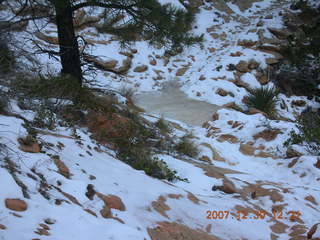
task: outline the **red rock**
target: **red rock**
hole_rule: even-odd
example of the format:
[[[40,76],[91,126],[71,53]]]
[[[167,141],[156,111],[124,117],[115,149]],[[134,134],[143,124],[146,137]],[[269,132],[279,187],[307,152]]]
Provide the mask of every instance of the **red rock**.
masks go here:
[[[5,206],[9,209],[15,211],[26,211],[28,207],[26,202],[22,200],[18,199],[5,199]]]
[[[110,208],[116,209],[121,211],[125,211],[125,206],[120,197],[119,197],[115,195],[110,194],[108,195],[104,195],[100,193],[97,193],[97,196],[102,199],[107,207]]]

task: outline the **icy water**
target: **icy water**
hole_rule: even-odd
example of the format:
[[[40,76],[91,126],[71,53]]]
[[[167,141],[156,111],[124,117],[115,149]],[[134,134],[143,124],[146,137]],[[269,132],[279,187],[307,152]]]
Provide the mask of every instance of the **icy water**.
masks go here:
[[[144,109],[147,113],[160,115],[167,118],[181,121],[191,125],[201,126],[205,122],[212,119],[212,115],[221,108],[217,105],[212,104],[188,98],[186,94],[180,90],[180,88],[177,84],[173,83],[169,83],[160,91],[150,92],[138,94],[134,97],[134,101],[137,106]]]

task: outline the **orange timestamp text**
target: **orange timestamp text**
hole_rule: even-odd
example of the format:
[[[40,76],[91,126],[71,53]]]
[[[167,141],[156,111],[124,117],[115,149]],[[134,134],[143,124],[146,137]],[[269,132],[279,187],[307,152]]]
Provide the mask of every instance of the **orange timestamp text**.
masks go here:
[[[292,211],[284,212],[280,210],[278,211],[274,210],[270,213],[267,212],[263,210],[249,212],[243,211],[232,211],[228,210],[224,211],[218,210],[213,210],[211,211],[206,211],[206,218],[211,220],[226,219],[230,219],[228,218],[239,220],[245,220],[249,219],[258,220],[262,220],[266,218],[266,216],[279,220],[282,219],[288,219],[292,221],[301,217],[301,212],[299,211]]]

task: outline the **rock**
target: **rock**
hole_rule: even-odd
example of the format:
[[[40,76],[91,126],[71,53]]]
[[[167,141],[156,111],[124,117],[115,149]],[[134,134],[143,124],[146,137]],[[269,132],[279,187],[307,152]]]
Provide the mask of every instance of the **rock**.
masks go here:
[[[15,211],[20,211],[18,212],[26,211],[28,207],[26,202],[22,200],[18,199],[5,199],[5,206],[9,209]]]
[[[149,228],[147,229],[148,233],[152,240],[185,240],[217,240],[220,239],[216,237],[205,232],[201,230],[195,230],[188,227],[180,223],[172,222],[157,222],[158,226],[153,228]]]
[[[0,224],[0,230],[5,230],[6,228],[6,226],[4,225]]]
[[[304,199],[314,204],[314,205],[318,205],[317,201],[316,200],[313,196],[309,195],[304,198]]]
[[[47,230],[42,228],[38,228],[36,232],[35,230],[35,233],[41,236],[50,236],[50,234]]]
[[[302,107],[306,105],[306,102],[303,100],[294,100],[290,103],[294,106]]]
[[[281,51],[280,47],[278,46],[267,44],[269,45],[265,44],[261,44],[263,45],[258,46],[258,49],[262,51],[266,51],[277,52],[277,53]]]
[[[253,60],[250,60],[248,64],[248,68],[251,70],[256,69],[260,66],[260,63],[252,59]]]
[[[288,168],[291,168],[298,162],[299,158],[295,158],[288,164]]]
[[[183,76],[186,72],[187,71],[189,70],[189,67],[184,67],[179,69],[178,69],[176,73],[176,76]]]
[[[157,65],[157,61],[154,59],[152,59],[149,61],[150,65],[154,65],[153,66]]]
[[[113,217],[111,211],[109,207],[105,206],[104,205],[103,209],[100,210],[100,213],[102,217],[107,218],[111,218]]]
[[[229,54],[231,55],[229,56],[236,57],[241,57],[239,56],[244,55],[240,52],[238,51],[234,53]]]
[[[287,37],[291,35],[288,31],[283,30],[274,28],[270,28],[269,26],[268,30],[275,36],[279,39],[287,39]]]
[[[96,193],[96,191],[94,190],[94,186],[92,184],[88,184],[87,187],[87,192],[85,194],[88,198],[89,200],[93,200],[94,197]]]
[[[279,59],[275,58],[267,58],[266,61],[267,64],[272,65],[278,63],[279,63]]]
[[[288,148],[286,152],[286,158],[288,158],[301,157],[302,155],[303,154],[297,151],[292,148]]]
[[[257,44],[257,41],[247,40],[239,40],[237,44],[240,46],[247,47],[245,48],[250,48]]]
[[[45,223],[51,225],[56,223],[56,220],[55,219],[47,218],[44,220]]]
[[[209,48],[208,49],[210,53],[212,53],[216,51],[216,48],[211,48],[213,47]]]
[[[148,70],[148,66],[146,65],[143,65],[135,67],[133,71],[136,72],[140,72],[138,73],[144,72]]]
[[[68,168],[60,158],[58,155],[54,155],[53,157],[52,155],[52,160],[53,160],[55,164],[58,169],[58,172],[65,177],[69,179],[70,179],[71,174],[70,173],[69,169]]]
[[[202,74],[199,78],[200,81],[202,81],[206,79],[206,77]]]
[[[236,69],[240,72],[247,73],[245,72],[250,72],[250,70],[247,62],[242,60],[236,65]]]
[[[262,86],[263,85],[264,85],[268,83],[269,81],[268,77],[265,75],[259,76],[259,78],[256,74],[256,78]]]
[[[223,184],[220,190],[228,194],[233,194],[237,192],[236,188],[232,181],[229,180],[225,178],[223,180]]]
[[[38,225],[42,228],[46,230],[50,230],[50,227],[45,224],[41,223]]]
[[[216,94],[219,94],[220,96],[224,96],[223,97],[228,95],[228,92],[220,88],[218,90],[217,88]]]
[[[200,92],[197,92],[196,95],[198,97],[202,96]]]
[[[278,134],[282,133],[281,130],[277,129],[266,129],[254,135],[253,137],[256,141],[259,138],[261,138],[267,141],[271,141],[275,139],[276,138]]]
[[[242,154],[250,156],[253,156],[256,149],[252,146],[248,144],[245,144],[241,143],[240,146],[239,150]]]
[[[207,156],[202,156],[198,159],[200,160],[208,163],[211,163],[211,161],[209,157]]]
[[[30,145],[21,144],[19,147],[20,150],[25,152],[32,153],[39,153],[41,150],[40,146],[37,142],[33,142],[35,143],[31,143]]]
[[[212,120],[215,121],[219,119],[219,114],[218,113],[214,113],[212,116]]]
[[[230,134],[223,134],[219,136],[217,140],[220,142],[224,142],[227,141],[234,144],[238,142],[239,142],[238,138]]]
[[[102,199],[107,207],[111,209],[111,208],[116,209],[120,211],[125,211],[125,206],[121,199],[118,196],[110,194],[111,195],[104,195],[100,193],[97,193],[97,196]]]
[[[307,239],[313,239],[313,235],[317,232],[318,226],[320,223],[316,223],[318,224],[314,224],[311,228],[307,234]],[[315,240],[317,240],[316,238]]]

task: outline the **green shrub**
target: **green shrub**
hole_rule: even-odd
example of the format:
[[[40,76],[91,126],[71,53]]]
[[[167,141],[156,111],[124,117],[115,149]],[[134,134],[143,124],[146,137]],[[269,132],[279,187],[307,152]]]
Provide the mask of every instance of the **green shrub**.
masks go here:
[[[46,105],[45,104],[41,104],[37,109],[35,118],[33,120],[33,124],[35,127],[42,128],[46,128],[50,130],[52,130],[56,128],[58,121],[58,120],[55,113]]]
[[[180,140],[174,147],[175,150],[179,153],[183,155],[185,155],[193,158],[197,157],[199,153],[199,149],[198,148],[190,139],[191,138],[190,134],[186,134],[188,135],[183,136]]]
[[[267,114],[272,117],[276,116],[276,105],[278,101],[277,97],[278,91],[274,88],[264,87],[260,87],[262,88],[256,88],[245,98],[247,99],[246,104],[248,108],[254,108],[266,113]]]
[[[299,131],[297,134],[293,129],[290,133],[290,138],[283,145],[287,147],[293,144],[298,144],[306,147],[306,148],[310,153],[314,153],[318,155],[320,155],[320,117],[318,112],[314,112],[309,109],[308,109],[302,113],[298,118],[297,121],[297,125],[296,125]]]

